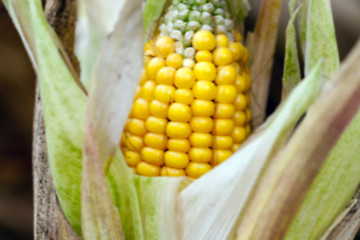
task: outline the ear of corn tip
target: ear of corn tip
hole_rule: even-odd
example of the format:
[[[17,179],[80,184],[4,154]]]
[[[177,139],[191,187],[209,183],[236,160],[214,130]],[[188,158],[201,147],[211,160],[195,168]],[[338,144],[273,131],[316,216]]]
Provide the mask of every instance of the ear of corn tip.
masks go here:
[[[251,112],[249,108],[251,82],[248,70],[245,65],[249,57],[246,49],[241,43],[242,38],[240,33],[228,27],[233,25],[226,10],[226,5],[224,1],[217,1],[196,0],[192,1],[174,1],[165,15],[159,28],[160,34],[153,40],[144,45],[145,66],[141,77],[132,109],[122,137],[121,146],[127,163],[134,173],[145,176],[186,176],[196,179],[227,159],[241,144],[251,132],[250,122],[251,118]]]

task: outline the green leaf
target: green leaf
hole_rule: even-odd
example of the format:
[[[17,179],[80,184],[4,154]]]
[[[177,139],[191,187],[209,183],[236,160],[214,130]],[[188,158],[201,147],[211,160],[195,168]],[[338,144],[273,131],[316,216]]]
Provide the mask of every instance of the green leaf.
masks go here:
[[[176,205],[179,191],[186,186],[189,182],[188,178],[172,177],[162,177],[156,178],[136,176],[134,179],[138,193],[140,205],[140,210],[142,217],[142,221],[144,229],[144,239],[151,240],[158,240],[177,239],[178,234]]]
[[[312,74],[298,85],[289,97],[263,127],[253,134],[251,138],[235,153],[226,161],[194,182],[180,193],[179,210],[183,217],[181,224],[183,228],[181,234],[182,237],[190,239],[206,239],[210,238],[219,239],[231,239],[235,233],[241,212],[264,166],[269,158],[281,147],[283,142],[288,135],[288,132],[315,99],[319,92],[322,81],[320,67],[320,63],[314,70]],[[249,239],[245,237],[239,237],[239,239]],[[304,92],[309,93],[304,96]]]
[[[285,56],[284,65],[283,78],[282,99],[285,99],[296,85],[300,82],[301,78],[301,74],[300,70],[299,61],[296,42],[296,34],[294,22],[298,12],[299,8],[294,12],[295,0],[291,0],[289,4],[290,19],[286,31],[286,35]]]
[[[75,82],[70,72],[60,54],[53,39],[54,34],[45,19],[41,5],[41,1],[37,0],[31,1],[6,1],[7,6],[16,25],[23,38],[22,38],[31,53],[31,57],[34,62],[40,84],[41,96],[43,104],[49,160],[54,183],[59,200],[65,215],[78,234],[80,233],[81,225],[81,212],[80,195],[81,173],[82,146],[84,134],[84,128],[86,104],[86,97]]]
[[[155,31],[158,24],[158,21],[162,14],[166,5],[169,4],[169,0],[147,0],[144,9],[143,18],[144,16],[144,26],[143,30],[144,38],[144,42],[148,42],[153,36],[154,31]]]
[[[137,190],[134,183],[134,176],[125,161],[119,148],[116,152],[111,162],[111,164],[107,173],[107,182],[112,196],[113,202],[118,209],[120,216],[122,224],[123,231],[126,239],[135,239],[140,240],[144,239],[143,227],[142,224],[140,211],[139,200],[137,194]]]
[[[360,163],[359,159],[360,153],[360,144],[358,140],[360,137],[360,114],[359,112],[349,125],[331,152],[322,168],[311,187],[287,234],[287,239],[319,239],[326,230],[341,212],[354,194],[360,182]],[[352,69],[349,69],[349,63],[345,63],[343,72],[344,76],[337,75],[341,82],[346,79],[354,79],[359,78],[360,74],[357,64],[360,60],[360,43],[358,43],[348,61],[353,61]],[[354,84],[348,84],[347,86],[355,87]],[[357,53],[357,59],[354,57]],[[339,99],[344,97],[342,95]]]
[[[330,0],[302,0],[303,6],[300,24],[300,37],[305,50],[305,76],[309,73],[319,59],[323,58],[325,60],[324,65],[324,73],[326,78],[329,79],[332,75],[339,67],[339,57],[333,21]],[[306,24],[304,19],[306,16]]]

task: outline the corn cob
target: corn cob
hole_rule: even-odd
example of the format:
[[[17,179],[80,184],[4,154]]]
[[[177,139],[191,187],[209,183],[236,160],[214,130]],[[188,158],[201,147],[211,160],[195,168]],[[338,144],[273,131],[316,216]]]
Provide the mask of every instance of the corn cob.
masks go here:
[[[251,118],[249,91],[251,87],[251,82],[246,64],[248,60],[248,53],[245,47],[241,44],[242,38],[241,34],[234,30],[234,25],[224,0],[175,0],[162,18],[155,38],[144,46],[145,67],[136,94],[134,103],[122,136],[121,147],[127,163],[137,174],[145,176],[188,176],[192,178],[198,178],[225,160],[235,151],[251,132],[250,122]]]

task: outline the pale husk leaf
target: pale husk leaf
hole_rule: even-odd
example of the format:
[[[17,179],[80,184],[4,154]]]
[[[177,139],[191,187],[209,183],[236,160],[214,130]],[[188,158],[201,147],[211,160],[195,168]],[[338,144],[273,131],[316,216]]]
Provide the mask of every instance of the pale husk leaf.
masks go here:
[[[75,52],[80,61],[81,71],[81,80],[85,87],[89,88],[91,84],[91,77],[94,71],[104,40],[114,29],[119,16],[119,12],[127,1],[125,0],[77,0],[78,12],[77,17],[75,47]]]
[[[104,169],[101,163],[93,133],[94,131],[90,114],[88,114],[86,135],[83,152],[83,166],[82,179],[81,194],[82,232],[84,239],[88,240],[92,239],[95,240],[100,239],[104,240],[106,239],[110,240],[115,239],[125,239],[122,229],[119,213],[113,204],[112,201],[109,190],[106,186],[106,181]]]
[[[181,239],[232,239],[235,233],[240,214],[263,168],[267,161],[281,146],[288,133],[296,122],[311,104],[319,92],[322,81],[320,75],[320,64],[311,75],[298,86],[284,103],[267,123],[257,132],[235,153],[226,161],[208,173],[204,175],[181,192],[179,202],[179,216],[180,226],[182,227],[181,234]],[[304,96],[304,92],[309,93]]]

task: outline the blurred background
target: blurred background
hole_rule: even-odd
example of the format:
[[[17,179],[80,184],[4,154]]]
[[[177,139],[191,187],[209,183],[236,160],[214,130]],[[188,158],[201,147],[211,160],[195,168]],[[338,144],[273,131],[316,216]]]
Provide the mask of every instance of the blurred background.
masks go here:
[[[0,240],[32,239],[33,235],[32,177],[31,159],[32,137],[32,128],[35,86],[35,75],[30,62],[19,37],[1,1],[0,4]],[[341,59],[346,56],[360,36],[360,0],[332,0],[337,38],[339,46]],[[279,33],[279,39],[277,44],[273,72],[273,79],[271,85],[268,108],[268,113],[272,112],[278,104],[281,93],[281,81],[284,52],[284,32],[289,17],[288,12],[288,1],[284,0]],[[254,29],[255,22],[262,0],[249,0],[252,10],[246,21],[246,30]]]

